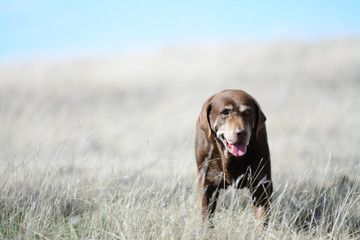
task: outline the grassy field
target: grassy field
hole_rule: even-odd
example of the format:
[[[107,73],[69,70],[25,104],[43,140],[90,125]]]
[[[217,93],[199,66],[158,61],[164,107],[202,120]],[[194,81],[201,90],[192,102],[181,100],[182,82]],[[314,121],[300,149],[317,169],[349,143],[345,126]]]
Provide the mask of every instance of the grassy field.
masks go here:
[[[291,41],[263,44],[242,43],[223,46],[180,46],[163,48],[156,51],[115,57],[111,56],[72,60],[37,61],[19,64],[1,64],[0,69],[0,239],[256,239],[254,214],[248,191],[229,189],[221,194],[215,216],[215,228],[209,230],[201,223],[200,208],[196,184],[197,180],[193,145],[196,121],[203,102],[212,94],[223,89],[238,88],[247,91],[257,99],[266,115],[275,192],[269,226],[263,233],[262,239],[360,239],[360,38],[348,39],[332,39],[309,43]]]

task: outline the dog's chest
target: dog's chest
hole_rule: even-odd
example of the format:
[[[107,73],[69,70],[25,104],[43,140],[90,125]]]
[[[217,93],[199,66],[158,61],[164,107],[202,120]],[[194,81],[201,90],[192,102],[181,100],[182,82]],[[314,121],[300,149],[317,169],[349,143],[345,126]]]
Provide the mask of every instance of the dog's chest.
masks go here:
[[[251,179],[252,174],[252,170],[250,166],[244,158],[243,161],[238,161],[241,159],[230,159],[224,161],[224,159],[218,158],[217,161],[212,161],[209,166],[207,173],[207,179],[216,184],[217,185],[231,185],[235,184],[237,187],[241,188],[246,187]]]
[[[228,161],[225,161],[224,164],[223,168],[224,174],[224,178],[228,184],[234,184],[238,187],[243,188],[241,187],[246,187],[249,181],[251,181],[252,173],[252,169],[250,165],[246,159],[236,158],[232,158],[234,159],[228,159]]]

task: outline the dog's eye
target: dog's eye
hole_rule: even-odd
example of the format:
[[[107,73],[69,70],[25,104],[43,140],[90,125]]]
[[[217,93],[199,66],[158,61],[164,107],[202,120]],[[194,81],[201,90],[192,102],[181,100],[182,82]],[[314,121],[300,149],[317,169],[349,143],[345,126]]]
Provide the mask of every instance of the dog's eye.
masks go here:
[[[229,116],[230,112],[230,110],[228,109],[223,110],[220,114],[224,117],[225,117]]]
[[[244,112],[245,115],[250,115],[252,111],[251,109],[246,109]]]

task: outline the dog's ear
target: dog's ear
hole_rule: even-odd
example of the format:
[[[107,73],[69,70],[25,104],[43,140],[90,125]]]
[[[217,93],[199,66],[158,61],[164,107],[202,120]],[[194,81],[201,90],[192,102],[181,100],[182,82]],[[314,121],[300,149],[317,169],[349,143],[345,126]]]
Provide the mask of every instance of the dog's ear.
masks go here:
[[[208,99],[207,99],[202,108],[200,115],[198,119],[198,124],[201,129],[205,132],[209,139],[211,138],[212,134],[212,132],[209,119],[209,114],[211,113],[212,103],[214,96],[212,96]]]
[[[256,106],[256,117],[255,124],[256,138],[258,138],[259,131],[265,126],[266,117],[262,111],[260,106],[256,100],[254,99],[253,99]]]

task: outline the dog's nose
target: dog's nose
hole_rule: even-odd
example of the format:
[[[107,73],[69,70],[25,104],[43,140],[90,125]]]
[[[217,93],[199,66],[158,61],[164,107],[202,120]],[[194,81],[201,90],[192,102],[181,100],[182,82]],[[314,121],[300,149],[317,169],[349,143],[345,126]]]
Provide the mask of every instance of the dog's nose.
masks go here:
[[[241,128],[237,128],[236,127],[235,132],[238,137],[246,137],[247,135],[247,131]]]

